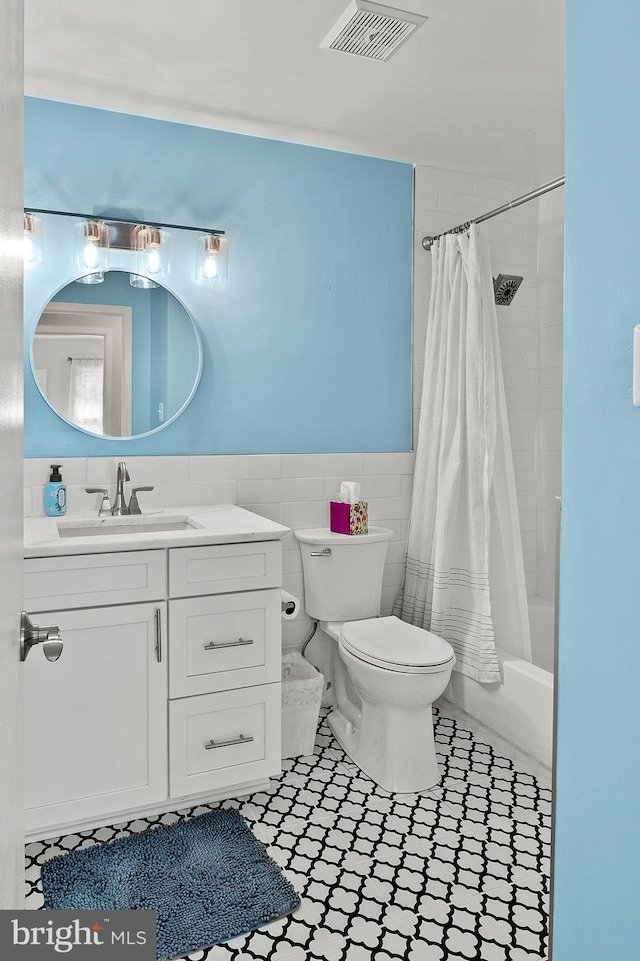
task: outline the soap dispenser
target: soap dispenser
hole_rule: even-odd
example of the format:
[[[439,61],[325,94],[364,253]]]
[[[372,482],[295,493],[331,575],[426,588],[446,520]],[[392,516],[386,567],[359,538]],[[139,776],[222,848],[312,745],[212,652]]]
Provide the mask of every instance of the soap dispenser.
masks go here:
[[[54,517],[65,514],[66,510],[66,487],[63,482],[60,470],[61,465],[56,464],[52,464],[50,478],[44,489],[44,505],[45,515]]]

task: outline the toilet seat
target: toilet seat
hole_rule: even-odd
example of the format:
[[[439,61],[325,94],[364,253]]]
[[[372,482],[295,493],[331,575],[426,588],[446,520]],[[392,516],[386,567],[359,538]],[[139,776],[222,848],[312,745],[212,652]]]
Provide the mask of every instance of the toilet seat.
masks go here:
[[[339,644],[352,655],[365,662],[392,671],[407,673],[433,673],[450,668],[455,661],[454,651],[447,641],[421,628],[406,623],[394,616],[387,616],[343,623]]]

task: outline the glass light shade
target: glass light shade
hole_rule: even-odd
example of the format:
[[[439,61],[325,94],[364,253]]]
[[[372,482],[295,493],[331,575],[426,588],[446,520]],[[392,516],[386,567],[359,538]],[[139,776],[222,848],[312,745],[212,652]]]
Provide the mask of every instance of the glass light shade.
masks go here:
[[[101,284],[104,280],[104,274],[102,270],[100,270],[85,275],[81,277],[76,279],[76,282],[82,284]]]
[[[42,225],[40,220],[36,218],[33,214],[25,213],[24,218],[24,242],[23,251],[25,268],[44,263],[44,249]]]
[[[220,235],[208,234],[199,238],[197,246],[195,276],[197,281],[213,283],[219,283],[227,279],[228,245],[226,237]]]
[[[169,271],[169,253],[168,236],[166,232],[160,228],[152,226],[139,225],[136,229],[137,271],[139,275],[145,275],[152,280],[163,278]],[[143,286],[141,283],[136,286]]]
[[[93,273],[102,271],[108,268],[109,240],[109,230],[106,224],[100,221],[87,220],[76,224],[74,251],[74,267]],[[81,279],[85,283],[95,283],[101,281]]]
[[[131,287],[145,289],[157,288],[159,284],[144,276],[132,273],[129,276],[129,281]]]

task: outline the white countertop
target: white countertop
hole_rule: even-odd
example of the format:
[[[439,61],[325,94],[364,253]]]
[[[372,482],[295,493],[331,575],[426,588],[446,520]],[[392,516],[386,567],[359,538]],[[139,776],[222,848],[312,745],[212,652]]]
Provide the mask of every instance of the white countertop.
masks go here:
[[[60,518],[42,517],[25,517],[24,530],[24,556],[28,558],[57,555],[91,554],[107,552],[271,540],[280,539],[290,532],[288,528],[235,505],[224,505],[177,507],[145,511],[140,515],[126,515],[122,517],[99,517],[96,513],[68,514]],[[185,522],[194,526],[184,530],[136,531],[132,528],[137,524],[161,524],[165,522]],[[78,536],[61,536],[58,525],[69,532],[82,528],[85,532],[95,527],[95,533]],[[124,532],[106,533],[107,528],[120,528],[127,524],[133,527]]]

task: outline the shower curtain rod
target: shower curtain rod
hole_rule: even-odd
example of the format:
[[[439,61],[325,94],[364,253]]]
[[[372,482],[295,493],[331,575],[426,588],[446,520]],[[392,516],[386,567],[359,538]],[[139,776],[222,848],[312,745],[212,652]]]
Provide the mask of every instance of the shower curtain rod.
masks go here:
[[[565,184],[565,178],[563,177],[549,182],[489,212],[474,218],[457,226],[444,231],[440,234],[432,236],[425,236],[422,241],[422,245],[425,250],[430,250],[433,243],[442,236],[446,234],[457,233],[462,232],[468,229],[472,223],[479,223],[499,215],[515,207],[537,198],[542,195]]]

